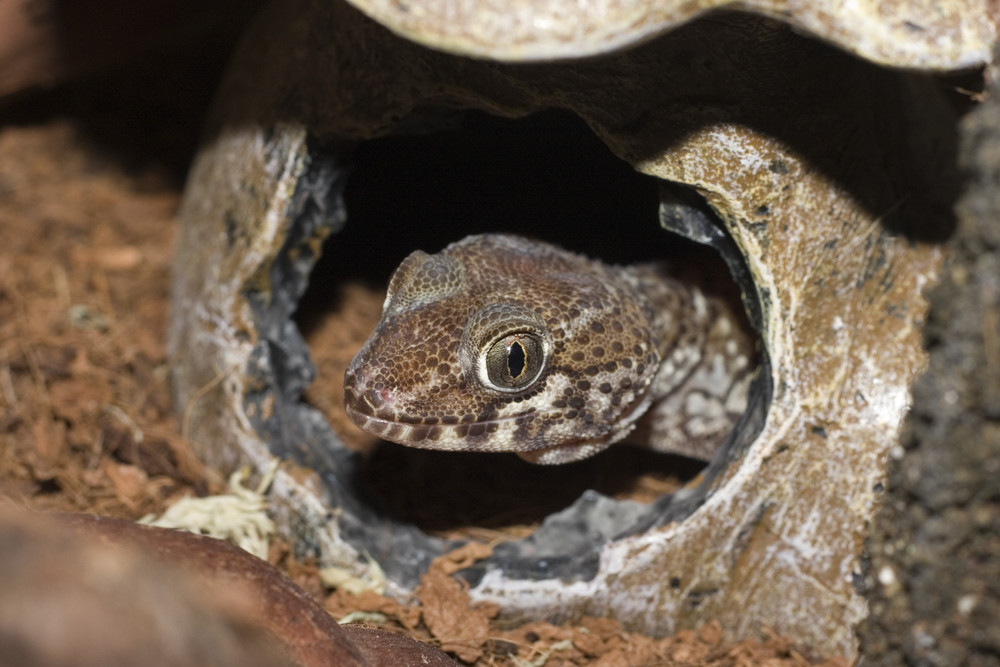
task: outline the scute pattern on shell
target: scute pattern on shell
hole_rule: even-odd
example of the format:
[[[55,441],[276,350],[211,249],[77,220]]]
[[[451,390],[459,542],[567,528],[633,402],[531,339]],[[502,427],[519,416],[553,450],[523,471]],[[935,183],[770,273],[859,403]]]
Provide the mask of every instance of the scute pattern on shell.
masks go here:
[[[432,256],[418,250],[405,259],[391,280],[382,320],[348,369],[345,380],[347,411],[357,425],[380,436],[410,446],[446,450],[512,452],[537,463],[562,463],[585,458],[626,437],[649,407],[700,374],[693,372],[703,359],[718,361],[718,354],[705,354],[708,310],[705,296],[659,275],[654,267],[612,267],[544,243],[507,235],[481,235],[467,238]],[[524,334],[541,341],[526,354],[543,354],[537,378],[520,388],[500,388],[487,376],[486,351],[506,336]],[[710,455],[745,406],[739,405],[724,414],[720,429],[700,431],[710,443],[691,447],[697,437],[683,431],[643,430],[660,435],[657,449]],[[723,365],[741,371],[717,385],[718,400],[695,401],[698,417],[704,420],[706,406],[725,406],[734,385],[745,385],[748,365],[745,340],[735,333],[738,344],[730,347],[743,361]]]

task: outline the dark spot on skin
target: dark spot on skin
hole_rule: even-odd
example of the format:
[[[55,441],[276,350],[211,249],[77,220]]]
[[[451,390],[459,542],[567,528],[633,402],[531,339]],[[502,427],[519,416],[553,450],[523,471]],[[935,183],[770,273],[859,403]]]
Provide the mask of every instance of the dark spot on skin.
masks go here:
[[[571,358],[574,361],[578,361],[576,362],[583,361],[583,360],[585,356],[583,352],[577,351],[572,353]]]
[[[631,359],[629,358],[625,358],[620,361],[621,364],[624,368],[629,369],[632,367],[633,363]]]
[[[567,402],[561,399],[559,400],[554,401],[552,405],[557,408],[563,408],[567,407]]]
[[[621,353],[624,351],[624,347],[620,341],[616,341],[612,343],[612,351],[615,353]]]
[[[594,416],[592,414],[588,413],[584,416],[584,422],[588,424],[592,424],[594,420]]]
[[[643,374],[645,370],[645,365],[641,363],[637,365],[636,370],[639,375]]]
[[[584,407],[585,403],[584,399],[580,397],[572,397],[568,402],[569,406],[574,408],[579,409]]]
[[[592,321],[590,325],[591,330],[596,333],[604,333],[605,330],[604,325],[597,321]]]
[[[470,414],[467,414],[462,416],[460,420],[462,424],[463,423],[471,423],[475,419],[474,415]]]
[[[611,400],[611,404],[615,406],[616,406],[620,405],[621,401],[621,395],[617,394],[614,394]]]
[[[569,419],[574,419],[577,417],[578,413],[576,410],[572,410],[567,413],[566,414],[566,418]]]
[[[423,420],[421,417],[405,414],[400,414],[397,421],[408,424],[421,424]]]
[[[612,392],[612,387],[610,383],[604,382],[606,383],[602,383],[599,387],[600,392],[607,394]]]
[[[475,423],[469,425],[469,429],[468,434],[469,437],[481,437],[485,434],[486,430],[486,425],[481,423]]]
[[[424,426],[416,426],[411,429],[410,434],[411,439],[416,440],[422,440],[426,439],[428,434],[430,430],[430,426]]]
[[[617,368],[617,364],[615,361],[611,361],[605,363],[603,367],[606,371],[611,372],[615,371]]]
[[[462,437],[467,437],[469,432],[470,424],[459,424],[455,429],[456,434]]]
[[[448,415],[441,417],[441,422],[445,424],[457,424],[459,421],[459,417],[452,415]]]
[[[584,391],[588,391],[591,387],[591,383],[586,380],[581,380],[577,382],[577,386],[580,390]]]
[[[605,353],[605,351],[603,347],[596,347],[591,350],[592,355],[596,357],[603,357]]]
[[[438,367],[437,371],[442,375],[446,375],[450,373],[450,365],[447,363],[441,363]]]
[[[631,379],[627,378],[625,378],[620,381],[619,386],[623,389],[627,389],[631,388],[632,384],[632,383]]]
[[[596,375],[599,371],[598,367],[593,365],[587,367],[584,371],[587,375],[592,375],[590,376]]]

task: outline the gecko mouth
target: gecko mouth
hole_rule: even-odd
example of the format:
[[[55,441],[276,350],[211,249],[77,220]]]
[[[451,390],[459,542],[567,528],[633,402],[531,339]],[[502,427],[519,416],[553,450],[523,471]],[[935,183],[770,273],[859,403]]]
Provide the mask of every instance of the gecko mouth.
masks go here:
[[[393,389],[370,387],[365,372],[350,367],[345,377],[345,402],[346,414],[356,426],[385,440],[416,448],[458,451],[499,451],[494,447],[482,446],[503,427],[516,429],[527,425],[536,418],[536,409],[532,408],[501,417],[495,413],[472,416],[421,417],[409,415],[393,408],[396,397]]]
[[[347,382],[345,404],[347,416],[356,426],[383,439],[416,448],[456,451],[502,451],[495,446],[486,446],[501,429],[507,428],[515,430],[528,427],[538,416],[535,408],[504,416],[488,416],[478,419],[452,417],[434,418],[412,417],[394,412],[387,407],[391,402],[391,392],[362,391]]]
[[[456,451],[500,451],[496,447],[482,446],[503,427],[516,428],[530,424],[536,417],[536,410],[530,410],[512,415],[485,420],[451,424],[441,422],[429,424],[422,420],[418,423],[408,423],[405,417],[393,419],[375,416],[358,409],[349,403],[346,407],[346,412],[351,421],[361,429],[390,441],[416,448]]]

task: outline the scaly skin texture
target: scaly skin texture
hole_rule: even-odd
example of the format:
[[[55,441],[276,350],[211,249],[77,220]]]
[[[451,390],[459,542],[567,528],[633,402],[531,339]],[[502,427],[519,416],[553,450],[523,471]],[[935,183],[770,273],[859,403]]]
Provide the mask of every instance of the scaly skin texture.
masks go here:
[[[413,447],[457,451],[514,452],[531,463],[558,464],[584,459],[631,435],[630,442],[708,460],[744,411],[755,343],[722,300],[671,279],[660,265],[610,266],[541,242],[508,235],[469,236],[433,256],[417,250],[405,259],[391,279],[380,323],[349,366],[345,379],[347,413],[356,425],[388,440]]]

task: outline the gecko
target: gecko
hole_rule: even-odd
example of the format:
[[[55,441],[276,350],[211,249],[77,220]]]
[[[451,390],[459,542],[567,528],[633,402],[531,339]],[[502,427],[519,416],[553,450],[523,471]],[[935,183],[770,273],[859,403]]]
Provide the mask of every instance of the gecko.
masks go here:
[[[544,242],[506,234],[485,234],[466,237],[434,255],[417,250],[405,258],[390,279],[380,322],[352,361],[345,374],[345,401],[348,417],[359,427],[384,439],[412,447],[456,451],[511,452],[536,464],[563,464],[587,458],[622,440],[664,451],[709,461],[745,409],[754,362],[755,339],[724,300],[671,277],[662,262],[615,267]]]

